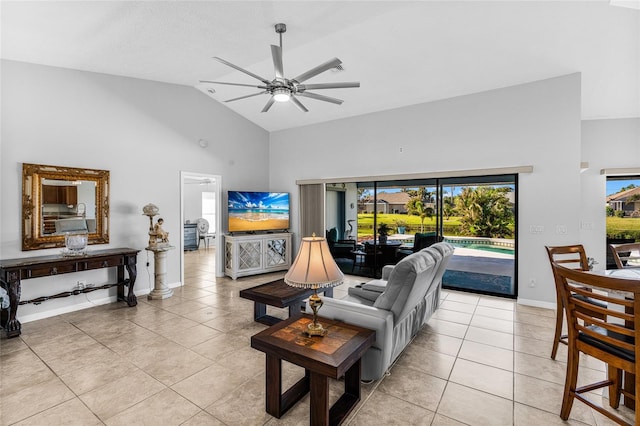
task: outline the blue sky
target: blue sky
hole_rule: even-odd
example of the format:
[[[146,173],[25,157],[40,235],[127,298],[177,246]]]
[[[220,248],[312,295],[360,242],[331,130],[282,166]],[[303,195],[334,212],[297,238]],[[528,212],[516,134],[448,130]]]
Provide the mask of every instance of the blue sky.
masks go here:
[[[607,196],[619,192],[622,187],[625,187],[631,184],[635,184],[636,186],[640,186],[640,179],[631,179],[627,180],[607,180],[606,191]]]

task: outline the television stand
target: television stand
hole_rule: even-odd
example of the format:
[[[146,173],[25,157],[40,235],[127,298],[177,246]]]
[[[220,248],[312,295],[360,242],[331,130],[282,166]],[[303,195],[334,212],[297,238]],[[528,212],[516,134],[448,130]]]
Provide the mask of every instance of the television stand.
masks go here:
[[[235,280],[239,277],[260,274],[289,269],[291,262],[291,233],[274,233],[267,234],[225,235],[224,240],[225,262],[225,274]]]

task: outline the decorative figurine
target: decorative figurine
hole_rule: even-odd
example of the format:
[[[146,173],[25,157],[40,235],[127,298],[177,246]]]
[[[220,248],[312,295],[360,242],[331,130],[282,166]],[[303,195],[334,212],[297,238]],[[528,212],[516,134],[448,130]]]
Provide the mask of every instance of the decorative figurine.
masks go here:
[[[149,228],[149,240],[148,244],[150,248],[170,246],[169,245],[168,237],[169,233],[163,230],[162,225],[164,221],[161,217],[154,226],[153,221],[153,217],[159,214],[159,210],[157,206],[153,204],[148,204],[143,207],[143,215],[148,216],[150,221]]]
[[[154,233],[156,237],[156,239],[163,243],[168,243],[169,241],[168,239],[169,233],[163,230],[162,225],[164,221],[161,217],[157,221],[156,225],[154,227]]]

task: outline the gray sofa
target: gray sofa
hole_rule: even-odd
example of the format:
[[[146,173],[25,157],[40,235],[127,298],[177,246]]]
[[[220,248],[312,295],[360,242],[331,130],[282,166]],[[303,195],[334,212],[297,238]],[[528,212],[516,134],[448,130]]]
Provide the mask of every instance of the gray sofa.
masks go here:
[[[441,242],[404,258],[396,265],[383,267],[383,278],[366,283],[360,288],[349,289],[349,296],[341,300],[323,297],[324,304],[318,313],[322,317],[334,319],[376,330],[376,341],[362,358],[362,380],[376,380],[381,378],[400,354],[439,306],[442,276],[454,249],[449,243]]]

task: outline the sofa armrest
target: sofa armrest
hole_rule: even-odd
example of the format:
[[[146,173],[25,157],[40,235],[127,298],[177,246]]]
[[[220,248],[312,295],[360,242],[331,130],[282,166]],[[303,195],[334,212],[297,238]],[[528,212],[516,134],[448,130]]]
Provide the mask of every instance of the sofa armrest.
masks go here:
[[[387,281],[389,281],[388,280],[395,265],[384,265],[382,269],[382,275],[381,279]]]
[[[361,286],[363,289],[380,293],[384,292],[386,289],[387,283],[388,281],[380,279],[378,280],[373,280],[363,284]]]
[[[356,298],[358,303],[362,303],[369,306],[372,306],[380,295],[382,293],[378,291],[373,291],[365,289],[362,287],[350,287],[348,290],[348,295],[352,298]]]
[[[323,305],[318,312],[319,317],[323,317],[341,321],[366,328],[376,331],[376,339],[373,346],[382,349],[391,347],[391,343],[393,328],[393,312],[353,302],[330,298],[323,298]],[[307,300],[306,312],[312,312]],[[319,322],[322,322],[320,318]]]

